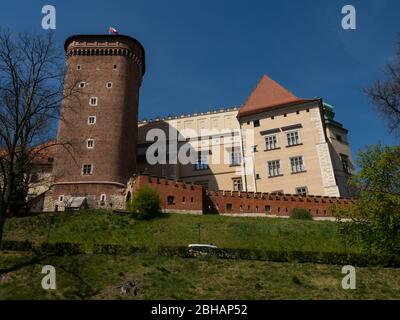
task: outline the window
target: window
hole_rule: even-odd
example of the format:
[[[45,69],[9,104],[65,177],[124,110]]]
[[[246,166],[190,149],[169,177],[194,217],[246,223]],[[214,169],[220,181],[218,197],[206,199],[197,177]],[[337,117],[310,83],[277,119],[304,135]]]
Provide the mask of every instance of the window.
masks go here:
[[[302,196],[307,196],[308,194],[308,188],[306,187],[300,187],[296,188],[296,194]]]
[[[117,69],[117,65],[114,65],[113,68],[113,70],[116,70]]]
[[[266,214],[267,213],[270,213],[271,211],[271,207],[269,206],[265,206],[264,210]]]
[[[80,88],[85,88],[86,84],[85,82],[80,82],[79,87]]]
[[[209,169],[208,162],[208,155],[203,153],[199,153],[198,159],[195,165],[195,170],[201,171],[202,170],[207,170]]]
[[[272,195],[284,195],[284,191],[282,190],[279,190],[271,192]]]
[[[261,179],[260,174],[256,174],[256,180],[260,180]]]
[[[336,140],[340,142],[342,142],[342,136],[340,135],[336,135]]]
[[[106,195],[104,194],[103,193],[100,197],[100,206],[105,206],[106,199]]]
[[[81,70],[82,69],[81,65],[78,64],[76,68],[77,70]]]
[[[297,173],[304,172],[305,170],[303,158],[304,157],[300,156],[298,157],[290,158],[291,168],[291,172],[293,173]]]
[[[239,148],[236,148],[232,150],[230,154],[230,166],[237,166],[241,165],[242,161],[242,156]]]
[[[87,142],[87,148],[89,149],[93,149],[94,147],[94,140],[92,139],[88,139]]]
[[[268,162],[268,166],[269,176],[272,177],[283,175],[281,173],[280,160],[274,160],[276,161],[272,161]]]
[[[89,116],[88,120],[88,124],[90,125],[94,125],[96,122],[96,117],[94,116]]]
[[[64,195],[60,195],[58,200],[59,202],[63,202],[64,200]]]
[[[174,205],[174,196],[169,196],[168,195],[167,200],[168,205]]]
[[[349,161],[349,157],[347,155],[341,154],[340,153],[340,157],[342,164],[342,166],[344,171],[349,174],[351,173],[350,168]]]
[[[270,135],[265,137],[266,146],[266,150],[272,150],[277,149],[279,148],[278,143],[278,137],[275,133],[274,135]]]
[[[253,123],[254,127],[260,127],[260,120],[255,120]]]
[[[85,164],[83,165],[83,169],[82,171],[83,175],[92,175],[93,172],[93,168],[91,164]]]
[[[106,85],[107,88],[110,89],[111,89],[113,85],[112,82],[108,82]]]
[[[30,182],[33,183],[37,183],[39,181],[38,174],[35,173],[31,175],[30,178]]]
[[[182,199],[182,203],[185,203],[186,202],[186,198],[184,196]]]
[[[291,131],[286,133],[287,141],[287,145],[290,146],[295,146],[300,144],[300,135],[298,130],[296,131]]]
[[[233,190],[236,191],[243,191],[243,187],[242,178],[234,178],[233,181]]]
[[[91,98],[90,99],[90,103],[89,101],[90,106],[97,106],[98,102],[98,101],[97,97],[93,97]]]
[[[227,203],[229,204],[226,204],[226,210],[228,211],[232,211],[233,209],[233,205],[231,203]]]

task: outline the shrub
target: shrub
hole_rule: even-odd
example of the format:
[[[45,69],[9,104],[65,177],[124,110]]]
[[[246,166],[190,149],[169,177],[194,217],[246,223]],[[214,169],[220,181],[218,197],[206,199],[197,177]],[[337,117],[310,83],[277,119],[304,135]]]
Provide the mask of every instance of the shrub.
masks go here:
[[[364,151],[360,151],[357,162],[360,168],[359,172],[351,178],[351,184],[358,192],[358,196],[351,208],[339,210],[337,208],[335,214],[341,221],[339,225],[339,229],[342,239],[345,244],[362,246],[363,251],[382,254],[400,254],[400,151],[400,147],[386,147],[379,145],[369,147]],[[349,217],[353,223],[345,222]]]
[[[162,215],[161,210],[161,201],[158,193],[155,189],[147,187],[142,187],[136,191],[131,201],[127,206],[128,211],[129,211],[133,214],[134,218],[141,220],[148,220],[153,219]]]
[[[306,209],[298,208],[296,208],[292,210],[290,217],[291,219],[306,220],[313,220],[313,218],[310,212]]]

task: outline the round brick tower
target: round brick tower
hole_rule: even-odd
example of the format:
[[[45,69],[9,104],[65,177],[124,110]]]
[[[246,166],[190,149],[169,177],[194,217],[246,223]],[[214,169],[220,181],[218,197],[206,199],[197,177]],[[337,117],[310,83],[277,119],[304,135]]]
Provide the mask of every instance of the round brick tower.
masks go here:
[[[68,38],[64,44],[67,58],[67,73],[65,81],[66,93],[63,102],[57,140],[64,145],[58,147],[53,170],[54,182],[50,192],[52,203],[46,204],[48,210],[62,210],[73,199],[85,197],[87,205],[91,207],[122,208],[125,202],[124,195],[127,182],[136,172],[136,155],[139,91],[145,71],[145,52],[143,47],[136,39],[122,35],[76,35]],[[74,85],[75,89],[69,91]]]

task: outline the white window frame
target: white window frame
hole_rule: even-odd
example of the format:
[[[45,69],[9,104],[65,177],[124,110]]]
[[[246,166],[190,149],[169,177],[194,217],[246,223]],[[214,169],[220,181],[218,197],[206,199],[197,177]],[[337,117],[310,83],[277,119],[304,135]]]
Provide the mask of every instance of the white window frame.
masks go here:
[[[64,195],[60,195],[58,199],[59,202],[63,202],[65,198],[65,196]]]
[[[88,125],[95,125],[97,121],[96,116],[89,116],[88,119]],[[89,121],[92,119],[94,119],[94,122],[92,123]]]
[[[299,129],[297,129],[293,130],[285,131],[286,142],[288,147],[290,147],[300,145],[302,144],[302,139],[301,134]],[[289,138],[288,136],[293,133],[297,133],[298,137],[298,142],[295,144],[290,144],[289,142]]]
[[[98,97],[91,97],[89,101],[89,105],[92,106],[97,106],[98,104]],[[95,103],[92,103],[92,100],[95,99]]]
[[[233,148],[233,151],[232,148],[229,152],[229,165],[232,166],[239,166],[242,164],[243,160],[242,153],[240,149],[241,148]],[[237,161],[234,161],[235,160]]]
[[[243,179],[241,178],[234,178],[232,179],[233,185],[233,191],[243,191],[244,188],[243,183]],[[241,186],[240,187],[240,188],[237,187]],[[236,187],[238,188],[235,188]]]
[[[294,174],[298,173],[302,173],[306,171],[306,167],[305,163],[304,156],[293,156],[295,157],[290,157],[289,161],[290,169],[291,173]],[[294,171],[293,169],[292,160],[296,160],[294,159],[301,159],[301,164],[295,165],[296,170]],[[301,169],[299,172],[297,169],[297,168],[299,165]]]
[[[113,83],[112,82],[108,82],[107,81],[106,86],[107,89],[111,89],[113,87]]]
[[[94,139],[87,139],[86,141],[86,145],[87,149],[94,149],[95,145],[95,143]],[[90,146],[89,144],[91,143],[92,145]]]
[[[308,188],[307,186],[302,186],[304,187],[296,187],[295,192],[296,190],[296,195],[304,196],[308,196],[309,195]],[[300,188],[301,189],[304,189],[305,191],[305,195],[299,193]]]
[[[79,88],[83,89],[84,88],[86,87],[86,82],[83,81],[79,83]]]
[[[100,197],[100,201],[102,201],[106,202],[107,200],[107,195],[105,194],[101,194]]]
[[[274,133],[276,134],[269,134],[264,136],[265,143],[265,147],[267,151],[279,149],[279,137],[278,133]],[[276,139],[276,147],[274,148],[267,148],[267,139],[272,138],[275,137]]]
[[[82,167],[82,175],[85,176],[91,176],[93,173],[93,164],[83,164]],[[85,174],[85,170],[84,172],[85,166],[90,166],[90,172],[89,174]]]
[[[82,68],[81,64],[77,64],[76,66],[76,70],[80,71],[81,69],[82,71]]]
[[[271,160],[273,161],[268,161],[267,166],[268,172],[268,176],[271,177],[277,177],[283,175],[282,171],[281,160]],[[272,164],[273,163],[278,163],[278,170],[276,175],[275,172],[273,172],[274,174],[271,175],[271,169],[270,164]],[[273,171],[277,170],[275,169],[277,168],[273,168]]]

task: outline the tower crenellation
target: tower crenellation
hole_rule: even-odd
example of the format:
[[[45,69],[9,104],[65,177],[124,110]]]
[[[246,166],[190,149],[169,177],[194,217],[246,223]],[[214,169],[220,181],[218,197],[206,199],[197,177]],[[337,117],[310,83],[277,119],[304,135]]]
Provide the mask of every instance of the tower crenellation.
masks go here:
[[[98,204],[105,207],[124,207],[124,191],[130,177],[136,173],[136,148],[138,113],[139,91],[145,71],[145,52],[143,47],[136,39],[121,35],[76,35],[66,39],[65,48],[67,63],[66,83],[77,82],[76,97],[63,100],[58,135],[58,140],[61,144],[57,151],[53,172],[54,182],[51,191],[55,206],[61,209],[67,198],[84,197],[91,200],[94,205]],[[63,203],[56,203],[59,198],[63,198]]]

